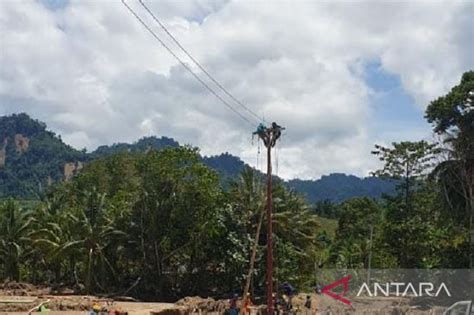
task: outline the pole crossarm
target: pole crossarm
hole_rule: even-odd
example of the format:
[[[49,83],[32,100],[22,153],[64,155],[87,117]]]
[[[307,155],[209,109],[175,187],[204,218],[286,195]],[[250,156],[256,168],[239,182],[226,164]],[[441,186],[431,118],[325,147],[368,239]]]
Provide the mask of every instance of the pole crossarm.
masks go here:
[[[270,148],[268,147],[272,148],[276,145],[276,141],[281,137],[281,132],[287,128],[280,126],[275,122],[272,122],[271,126],[267,127],[261,123],[257,128],[257,130],[252,134],[257,135],[263,140],[265,147]]]

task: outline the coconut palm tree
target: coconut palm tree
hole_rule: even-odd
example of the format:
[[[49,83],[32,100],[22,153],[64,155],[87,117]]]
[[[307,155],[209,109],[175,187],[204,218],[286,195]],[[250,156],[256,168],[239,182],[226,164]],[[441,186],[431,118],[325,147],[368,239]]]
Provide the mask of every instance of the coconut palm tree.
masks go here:
[[[69,270],[68,274],[74,276],[75,283],[78,284],[76,269],[76,262],[79,252],[78,244],[75,238],[75,232],[73,228],[74,217],[71,212],[64,194],[60,192],[47,197],[39,207],[35,209],[34,216],[34,231],[30,234],[34,246],[39,252],[46,265],[50,267],[54,272],[56,284],[60,282],[64,265],[69,262]]]
[[[29,236],[29,228],[32,222],[32,219],[29,212],[25,211],[22,211],[18,203],[12,200],[8,200],[0,206],[0,263],[3,264],[5,278],[17,281],[20,281],[20,265],[27,257],[31,250],[31,240]]]
[[[93,286],[93,276],[94,270],[103,277],[109,271],[115,279],[115,271],[111,263],[108,258],[107,252],[108,246],[116,245],[115,240],[127,234],[121,230],[119,230],[115,221],[115,217],[110,214],[110,209],[106,199],[106,195],[93,188],[92,190],[85,192],[82,205],[78,207],[77,214],[71,216],[72,223],[75,227],[77,231],[75,234],[78,238],[72,241],[63,247],[63,250],[75,248],[81,250],[83,258],[85,262],[85,276],[84,280],[86,292],[88,293],[92,292]]]

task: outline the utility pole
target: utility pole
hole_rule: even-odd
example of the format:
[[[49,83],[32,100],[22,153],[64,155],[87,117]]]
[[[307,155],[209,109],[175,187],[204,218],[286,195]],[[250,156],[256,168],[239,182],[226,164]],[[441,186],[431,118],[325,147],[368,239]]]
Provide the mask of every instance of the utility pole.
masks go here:
[[[267,150],[267,196],[266,205],[267,227],[267,315],[273,315],[274,311],[273,290],[273,240],[272,217],[273,208],[272,193],[272,172],[271,153],[271,149],[275,146],[276,142],[281,136],[281,131],[286,129],[273,122],[270,128],[268,128],[260,124],[255,134],[257,134],[262,139]]]
[[[368,283],[366,284],[370,286],[371,275],[371,271],[372,253],[373,233],[373,224],[371,224],[370,229],[370,238],[369,249],[368,266],[367,282]]]
[[[272,146],[268,144],[267,149],[267,206],[266,204],[267,212],[267,315],[273,315],[273,255],[272,222],[272,214],[273,210],[272,203],[272,173],[271,156],[271,152]]]

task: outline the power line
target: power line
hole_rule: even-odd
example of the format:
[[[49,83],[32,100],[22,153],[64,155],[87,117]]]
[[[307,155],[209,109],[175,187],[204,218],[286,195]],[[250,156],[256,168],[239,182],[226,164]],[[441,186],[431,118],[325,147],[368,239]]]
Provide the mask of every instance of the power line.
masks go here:
[[[232,111],[248,123],[253,127],[256,125],[253,123],[246,117],[239,112],[231,105],[226,101],[205,82],[185,63],[158,37],[155,33],[136,13],[124,0],[120,0],[123,4],[132,14],[150,33],[181,65],[197,80],[218,99]]]
[[[210,80],[214,83],[228,96],[236,103],[239,105],[249,113],[255,117],[256,117],[259,122],[263,119],[261,117],[245,105],[235,97],[215,79],[196,59],[184,48],[176,38],[166,27],[154,14],[146,5],[142,0],[138,0],[139,2],[151,16],[155,21],[168,35],[174,42],[193,62]]]

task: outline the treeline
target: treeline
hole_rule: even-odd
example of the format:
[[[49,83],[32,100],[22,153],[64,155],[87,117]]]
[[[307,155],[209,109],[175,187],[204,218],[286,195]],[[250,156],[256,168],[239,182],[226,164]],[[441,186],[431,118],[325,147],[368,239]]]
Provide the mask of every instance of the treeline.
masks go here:
[[[439,136],[439,143],[429,143],[425,141],[393,143],[390,147],[376,145],[372,154],[378,157],[383,164],[382,169],[374,171],[374,175],[392,179],[398,182],[396,195],[386,196],[378,201],[357,198],[338,205],[327,202],[316,203],[315,212],[323,216],[338,219],[338,227],[334,241],[327,254],[329,262],[333,265],[344,268],[367,268],[370,260],[373,268],[473,268],[474,242],[474,228],[473,224],[474,206],[474,71],[463,74],[460,84],[456,86],[446,95],[431,102],[427,108],[425,117],[433,126],[433,132]]]
[[[207,295],[218,296],[241,291],[249,266],[251,248],[258,237],[258,249],[251,290],[256,294],[263,294],[265,286],[265,262],[266,224],[264,215],[265,192],[263,179],[251,169],[246,169],[223,190],[217,173],[204,165],[196,148],[180,147],[157,151],[121,153],[109,156],[90,163],[71,181],[53,187],[38,204],[23,208],[18,201],[10,200],[0,204],[0,280],[10,279],[59,286],[73,287],[84,293],[126,293],[144,299],[175,299],[188,295]],[[370,265],[375,268],[472,268],[472,243],[469,238],[472,229],[474,169],[474,112],[469,96],[474,90],[474,72],[468,72],[449,94],[432,102],[427,109],[427,118],[441,138],[440,144],[431,144],[424,141],[394,143],[391,147],[376,146],[373,153],[383,162],[383,167],[373,173],[398,180],[397,194],[379,200],[355,198],[338,205],[320,203],[316,210],[295,193],[277,182],[274,187],[275,278],[276,284],[287,281],[304,290],[317,282],[319,268],[361,268]],[[328,220],[317,217],[316,212],[338,219],[335,233],[328,226]],[[263,218],[262,228],[257,238],[258,225]]]
[[[249,253],[265,199],[263,185],[250,168],[244,171],[239,179],[230,185],[228,191],[221,191],[218,175],[203,164],[196,149],[184,147],[144,153],[123,153],[90,163],[73,181],[58,186],[42,200],[40,205],[32,209],[21,209],[16,201],[9,201],[0,206],[0,269],[2,278],[40,283],[75,286],[85,292],[115,292],[131,286],[139,277],[140,281],[133,293],[143,298],[171,299],[186,295],[200,294],[208,295],[239,290],[248,266]],[[316,252],[318,229],[316,217],[299,196],[277,184],[274,190],[275,197],[276,255],[281,258],[276,276],[304,284],[310,265],[307,254]],[[254,284],[255,289],[260,288],[264,280],[264,252],[259,249]],[[262,236],[260,246],[266,241]]]

